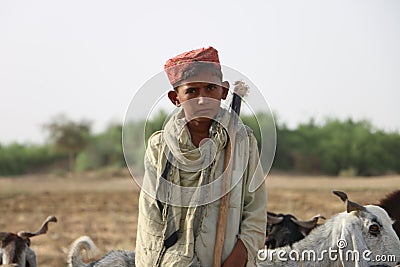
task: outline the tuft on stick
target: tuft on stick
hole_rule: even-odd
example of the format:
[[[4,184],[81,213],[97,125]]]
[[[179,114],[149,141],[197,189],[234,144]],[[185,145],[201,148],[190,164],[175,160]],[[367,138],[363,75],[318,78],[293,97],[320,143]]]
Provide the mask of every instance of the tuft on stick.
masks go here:
[[[248,95],[249,89],[249,87],[244,81],[240,80],[239,80],[234,82],[234,93],[238,94],[242,98]]]

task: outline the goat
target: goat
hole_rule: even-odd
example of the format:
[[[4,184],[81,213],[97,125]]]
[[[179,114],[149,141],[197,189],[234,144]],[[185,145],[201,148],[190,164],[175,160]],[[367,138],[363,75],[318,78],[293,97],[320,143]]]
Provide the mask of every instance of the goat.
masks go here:
[[[395,220],[393,227],[399,238],[400,238],[400,190],[398,190],[393,192],[380,201],[379,206],[385,209],[390,217]]]
[[[15,264],[20,267],[37,267],[37,263],[36,256],[35,252],[30,248],[30,238],[36,236],[41,235],[46,233],[48,229],[48,222],[57,222],[56,216],[49,216],[43,223],[39,230],[35,232],[20,231],[17,234],[8,232],[0,232],[0,264],[8,265],[11,266]]]
[[[365,266],[393,266],[396,262],[400,261],[400,241],[392,227],[393,222],[383,208],[373,205],[362,206],[354,202],[349,201],[345,193],[338,191],[333,191],[334,194],[338,196],[347,204],[347,211],[338,214],[313,230],[308,236],[292,245],[270,250],[266,249],[258,251],[258,266]],[[378,263],[378,259],[383,260]]]
[[[276,214],[272,212],[267,212],[267,224],[266,239],[265,244],[267,248],[272,249],[284,246],[289,245],[302,239],[309,234],[311,230],[315,228],[318,224],[318,219],[324,219],[326,218],[318,214],[311,219],[306,221],[299,220],[294,216],[290,214]]]
[[[93,254],[97,252],[97,248],[91,238],[87,236],[81,236],[73,242],[70,249],[68,257],[68,267],[135,267],[135,251],[119,250],[114,250],[107,253],[101,258],[99,260],[86,264],[82,262],[81,251],[83,248],[88,253],[89,257]]]

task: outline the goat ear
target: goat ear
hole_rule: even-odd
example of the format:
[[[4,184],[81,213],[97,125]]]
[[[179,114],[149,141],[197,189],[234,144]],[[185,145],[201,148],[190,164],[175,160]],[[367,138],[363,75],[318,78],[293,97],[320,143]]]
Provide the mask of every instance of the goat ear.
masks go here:
[[[321,215],[318,214],[311,219],[306,221],[301,221],[294,218],[290,218],[292,222],[293,222],[302,227],[307,229],[311,229],[315,227],[317,225],[318,221],[318,219],[325,219],[325,217]]]
[[[43,223],[41,227],[38,231],[34,232],[21,231],[17,233],[18,236],[24,239],[28,239],[31,237],[32,237],[46,233],[48,229],[48,223],[51,222],[57,222],[57,220],[55,216],[49,216]]]
[[[282,217],[284,216],[280,216],[273,213],[269,213],[268,211],[267,216],[267,223],[270,224],[278,224],[282,222],[284,218]]]

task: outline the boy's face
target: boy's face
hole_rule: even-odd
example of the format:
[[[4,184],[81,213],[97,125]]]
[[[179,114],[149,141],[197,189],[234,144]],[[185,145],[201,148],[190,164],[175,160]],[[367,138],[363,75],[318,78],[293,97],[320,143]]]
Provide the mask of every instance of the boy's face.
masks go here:
[[[221,99],[226,99],[229,86],[229,82],[221,82],[221,78],[210,71],[205,70],[185,81],[185,83],[177,87],[175,91],[171,91],[167,94],[173,104],[177,105],[177,106],[181,104],[184,110],[187,121],[195,120],[200,122],[201,121],[210,121],[218,113]]]

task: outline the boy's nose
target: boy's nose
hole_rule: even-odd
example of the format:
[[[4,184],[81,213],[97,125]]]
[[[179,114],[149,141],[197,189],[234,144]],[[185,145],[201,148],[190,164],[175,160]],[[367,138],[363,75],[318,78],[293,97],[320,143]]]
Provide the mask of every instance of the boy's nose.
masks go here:
[[[207,91],[205,90],[200,90],[197,98],[198,98],[197,100],[198,104],[206,104],[208,101],[209,96]]]
[[[198,104],[205,104],[206,102],[206,97],[202,96],[199,96],[197,100]]]

